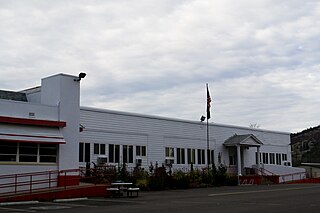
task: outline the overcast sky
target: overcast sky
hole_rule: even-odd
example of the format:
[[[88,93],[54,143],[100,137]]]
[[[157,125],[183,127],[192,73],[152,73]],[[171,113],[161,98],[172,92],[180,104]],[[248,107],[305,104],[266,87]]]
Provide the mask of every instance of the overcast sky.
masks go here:
[[[140,0],[13,0],[0,0],[0,89],[17,91],[39,85],[41,78],[60,73],[75,74],[86,72],[87,76],[81,83],[81,105],[116,110],[199,121],[201,115],[205,115],[206,107],[206,84],[208,82],[212,99],[211,117],[210,122],[243,126],[247,127],[251,124],[257,124],[263,129],[296,132],[320,124],[320,0]]]

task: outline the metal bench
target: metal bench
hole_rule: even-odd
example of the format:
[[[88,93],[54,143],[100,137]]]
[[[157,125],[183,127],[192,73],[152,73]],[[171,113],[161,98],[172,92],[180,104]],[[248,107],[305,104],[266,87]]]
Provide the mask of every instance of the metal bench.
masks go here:
[[[127,188],[127,197],[134,197],[133,195],[133,193],[137,193],[136,194],[135,198],[136,197],[138,197],[138,194],[140,190],[140,188]]]
[[[110,192],[111,192],[111,194],[113,197],[120,196],[120,192],[119,188],[107,188],[106,190]]]

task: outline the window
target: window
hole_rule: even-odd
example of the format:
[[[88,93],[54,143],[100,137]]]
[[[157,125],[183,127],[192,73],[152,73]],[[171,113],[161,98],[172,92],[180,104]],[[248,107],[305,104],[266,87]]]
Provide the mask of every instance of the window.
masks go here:
[[[146,156],[146,146],[142,146],[142,156]]]
[[[198,160],[198,164],[205,164],[205,150],[203,149],[198,149],[197,152],[198,157],[197,155],[198,159],[197,157]]]
[[[126,145],[123,145],[123,162],[126,163],[133,163],[133,146],[129,145],[130,146]]]
[[[165,150],[165,163],[168,164],[172,164],[170,165],[174,164],[174,148],[168,147],[166,147]]]
[[[4,161],[11,162],[16,162],[17,160],[17,143],[7,142],[1,142],[0,145],[0,162]]]
[[[95,143],[94,144],[94,154],[99,154],[99,144]]]
[[[264,164],[268,164],[269,163],[268,160],[268,153],[262,153],[263,161]]]
[[[90,143],[85,143],[84,146],[85,144],[85,149],[84,158],[85,162],[90,162]]]
[[[109,162],[114,163],[119,163],[120,157],[120,145],[109,144]]]
[[[207,162],[209,162],[209,164],[214,164],[214,150],[207,150]]]
[[[195,149],[187,149],[187,152],[188,164],[195,164]]]
[[[170,147],[166,147],[165,150],[165,154],[166,158],[174,158],[174,149]]]
[[[102,144],[94,143],[94,154],[98,154],[105,155],[106,153],[105,148],[105,144]]]
[[[19,146],[19,162],[37,162],[38,150],[38,144],[34,143],[20,143]]]
[[[209,151],[211,152],[210,157],[210,164],[214,164],[214,150]]]
[[[236,159],[235,155],[230,155],[229,158],[229,165],[236,165]]]
[[[80,142],[79,145],[79,162],[90,162],[90,143],[86,143]]]
[[[80,142],[79,145],[79,162],[84,162],[84,157],[83,159],[84,151],[84,143]]]
[[[183,148],[177,148],[177,164],[185,164],[185,149]]]
[[[40,162],[45,163],[56,163],[57,161],[57,145],[55,144],[40,144],[39,149]]]
[[[136,156],[146,156],[146,146],[136,146]]]
[[[282,154],[282,159],[283,161],[287,161],[287,154]]]
[[[101,155],[105,155],[106,153],[106,145],[104,144],[100,144],[100,153]]]
[[[275,164],[275,153],[269,153],[270,163],[271,164]]]
[[[277,165],[281,165],[281,154],[280,153],[276,153],[276,163]]]
[[[55,144],[49,144],[27,143],[8,143],[4,142],[0,144],[0,161],[3,162],[14,162],[37,163],[56,163],[57,161],[57,154],[58,146]]]

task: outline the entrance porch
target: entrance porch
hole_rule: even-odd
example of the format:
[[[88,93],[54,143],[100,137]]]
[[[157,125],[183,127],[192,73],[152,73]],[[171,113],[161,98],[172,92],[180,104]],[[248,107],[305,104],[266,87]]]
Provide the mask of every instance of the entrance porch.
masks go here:
[[[254,146],[257,150],[257,156],[259,156],[260,156],[260,148],[263,143],[257,138],[252,134],[239,135],[235,134],[235,135],[229,138],[225,141],[223,145],[228,149],[229,153],[229,172],[231,173],[235,173],[239,176],[242,176],[244,174],[251,173],[255,173],[252,169],[250,164],[250,167],[246,167],[244,159],[245,159],[245,151]],[[257,169],[259,172],[260,164],[260,158],[258,157],[257,160]]]

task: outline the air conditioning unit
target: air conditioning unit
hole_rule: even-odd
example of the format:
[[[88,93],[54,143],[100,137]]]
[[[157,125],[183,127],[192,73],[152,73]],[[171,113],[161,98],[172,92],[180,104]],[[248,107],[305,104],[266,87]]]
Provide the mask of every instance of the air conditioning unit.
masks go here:
[[[165,159],[165,163],[166,165],[170,165],[174,164],[174,159]]]
[[[141,166],[142,164],[142,159],[136,159],[136,166]]]
[[[284,162],[284,165],[287,166],[291,166],[290,162]]]
[[[100,165],[108,163],[107,162],[107,156],[103,155],[99,155],[97,158],[97,164]]]

